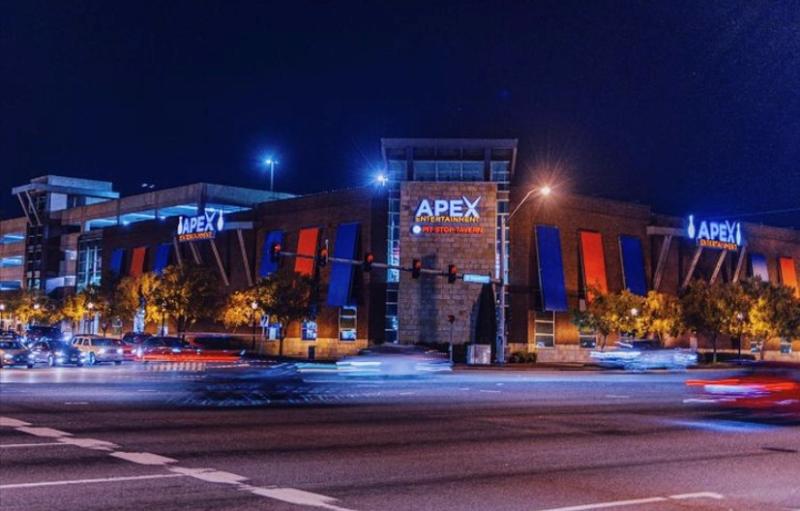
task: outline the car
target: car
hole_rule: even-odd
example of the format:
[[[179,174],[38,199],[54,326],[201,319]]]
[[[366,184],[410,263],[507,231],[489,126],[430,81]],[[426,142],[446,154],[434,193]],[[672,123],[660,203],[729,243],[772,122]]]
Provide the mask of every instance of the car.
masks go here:
[[[98,363],[108,362],[112,362],[116,365],[120,365],[123,360],[123,347],[120,340],[90,335],[78,335],[73,338],[71,345],[81,352],[84,365],[92,366]]]
[[[383,344],[360,350],[357,355],[345,357],[336,362],[337,372],[344,375],[369,376],[417,376],[443,372],[448,372],[452,370],[452,363],[447,354],[420,346],[395,344]]]
[[[707,404],[719,408],[750,413],[756,415],[789,417],[793,419],[800,419],[800,363],[760,361],[747,364],[744,369],[732,375],[721,378],[700,380],[687,380],[686,385],[696,391],[696,397],[690,398],[686,402]]]
[[[137,349],[141,346],[143,342],[153,337],[153,335],[145,332],[126,332],[121,339],[123,346],[123,356],[124,360],[129,361],[137,360]]]
[[[659,341],[650,339],[621,340],[616,347],[599,351],[595,350],[590,353],[590,358],[602,367],[630,370],[665,369],[684,369],[697,364],[697,354],[691,350],[676,348],[663,348]]]
[[[136,360],[145,362],[173,360],[183,355],[192,355],[196,353],[196,348],[186,341],[178,337],[168,337],[151,337],[145,340],[136,348],[135,353]]]
[[[63,335],[59,327],[55,326],[50,326],[37,325],[28,327],[25,333],[25,342],[28,347],[31,347],[36,341],[45,341],[49,340],[58,341],[63,340]]]
[[[30,358],[30,352],[25,347],[19,339],[8,336],[4,336],[0,338],[0,367],[13,366],[25,366],[31,369],[34,364]]]
[[[51,352],[55,354],[55,365],[60,366],[68,365],[83,366],[84,362],[81,351],[69,343],[64,341],[46,341],[47,344]]]
[[[195,359],[208,362],[230,362],[240,360],[246,353],[245,341],[239,338],[231,336],[198,336],[192,339],[191,343],[195,350]]]

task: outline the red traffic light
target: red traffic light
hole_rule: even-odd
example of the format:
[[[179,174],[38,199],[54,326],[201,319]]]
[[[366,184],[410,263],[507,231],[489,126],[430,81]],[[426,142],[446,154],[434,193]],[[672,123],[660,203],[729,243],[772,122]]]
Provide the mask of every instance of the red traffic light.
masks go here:
[[[363,266],[363,271],[367,272],[371,271],[372,267],[372,263],[374,262],[374,256],[372,252],[367,252],[364,257]]]
[[[322,267],[326,266],[328,262],[329,254],[328,250],[325,246],[319,250],[317,260],[319,266]]]
[[[412,262],[412,269],[411,267],[412,274],[412,278],[417,279],[420,277],[422,268],[422,263],[420,259],[413,259]]]
[[[457,280],[458,272],[457,266],[453,264],[449,264],[448,267],[447,273],[448,283],[453,283]]]

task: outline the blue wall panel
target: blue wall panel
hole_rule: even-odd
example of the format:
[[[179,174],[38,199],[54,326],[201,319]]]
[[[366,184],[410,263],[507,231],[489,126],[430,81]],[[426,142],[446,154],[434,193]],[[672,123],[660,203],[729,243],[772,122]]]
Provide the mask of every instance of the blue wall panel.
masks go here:
[[[351,294],[353,271],[354,265],[347,263],[333,262],[331,270],[328,292],[327,303],[331,306],[340,306],[351,305]],[[340,224],[337,229],[333,254],[333,258],[354,259],[355,255],[359,224],[357,223]]]
[[[110,260],[110,269],[113,274],[117,276],[121,275],[123,259],[124,255],[124,249],[118,248],[113,250]]]
[[[278,270],[279,263],[271,261],[271,249],[274,243],[283,245],[283,231],[279,230],[275,230],[268,233],[262,247],[262,253],[259,270],[259,277],[266,277]]]
[[[647,287],[645,270],[644,265],[644,255],[641,240],[637,237],[620,235],[620,247],[622,258],[624,286],[633,293],[639,295],[643,296],[647,294]]]
[[[763,282],[769,282],[769,275],[767,261],[765,256],[761,254],[757,253],[751,253],[750,257],[751,261],[752,276],[760,278]]]
[[[539,278],[541,286],[543,305],[544,311],[564,311],[568,308],[559,230],[553,226],[536,226],[536,237],[537,257],[539,265]]]
[[[171,244],[167,243],[163,243],[158,245],[155,255],[153,266],[153,271],[158,274],[161,274],[169,262],[169,257],[171,248]]]

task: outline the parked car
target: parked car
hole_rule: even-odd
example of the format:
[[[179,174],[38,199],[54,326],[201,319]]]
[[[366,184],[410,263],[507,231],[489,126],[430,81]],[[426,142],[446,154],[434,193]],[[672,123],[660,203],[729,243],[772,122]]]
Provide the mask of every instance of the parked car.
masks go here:
[[[25,347],[19,339],[8,336],[0,337],[0,367],[11,366],[25,366],[29,368],[33,367],[33,363],[30,359],[30,353]]]
[[[135,352],[136,360],[147,362],[154,361],[162,361],[175,359],[182,355],[191,355],[195,354],[197,350],[190,344],[181,338],[175,337],[150,337],[137,346]]]
[[[55,365],[60,366],[68,365],[83,366],[84,362],[81,351],[69,343],[64,341],[46,341],[49,348],[55,355]]]
[[[47,326],[38,325],[34,326],[30,326],[26,331],[25,336],[25,342],[26,346],[31,347],[36,341],[45,341],[49,340],[58,341],[63,340],[63,335],[59,327],[55,326]]]
[[[697,391],[697,396],[688,400],[690,402],[707,404],[714,407],[744,412],[754,415],[782,416],[800,420],[800,364],[788,362],[753,362],[735,375],[717,379],[699,380],[688,380],[686,384]]]
[[[620,341],[616,347],[603,351],[594,351],[590,352],[590,358],[603,367],[630,370],[663,369],[684,369],[697,364],[697,354],[690,350],[675,348],[664,348],[658,341],[649,339],[636,339]]]
[[[419,346],[391,344],[383,344],[360,350],[357,355],[343,358],[336,363],[338,372],[345,375],[370,376],[416,376],[442,372],[448,372],[452,370],[452,365],[447,354]]]
[[[121,364],[123,360],[123,349],[121,341],[113,339],[89,335],[77,335],[72,340],[72,346],[78,349],[82,354],[83,362],[89,366],[104,362],[112,362],[117,365]]]

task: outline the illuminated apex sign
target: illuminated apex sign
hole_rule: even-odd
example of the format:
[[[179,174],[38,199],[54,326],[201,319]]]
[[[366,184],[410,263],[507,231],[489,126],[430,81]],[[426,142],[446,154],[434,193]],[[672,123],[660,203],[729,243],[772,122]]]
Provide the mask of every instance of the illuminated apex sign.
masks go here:
[[[217,232],[222,230],[224,226],[224,221],[222,211],[211,211],[207,210],[204,214],[188,217],[181,216],[178,221],[177,234],[178,241],[183,242],[211,239],[215,238]]]
[[[413,224],[411,230],[413,234],[433,233],[440,234],[479,234],[484,231],[480,223],[480,218],[479,206],[482,196],[473,199],[463,196],[459,199],[437,199],[433,200],[427,199],[421,200],[415,211]]]
[[[720,222],[703,220],[696,222],[694,216],[690,214],[687,229],[687,233],[688,237],[695,240],[699,246],[734,251],[742,245],[741,222],[719,221]]]

